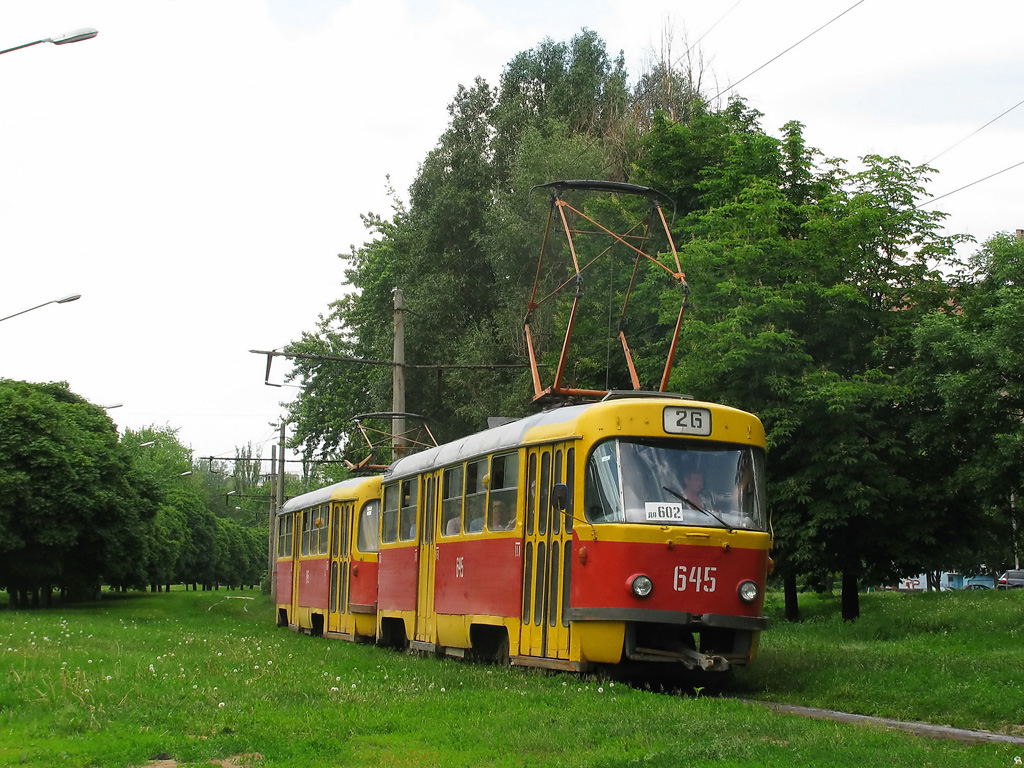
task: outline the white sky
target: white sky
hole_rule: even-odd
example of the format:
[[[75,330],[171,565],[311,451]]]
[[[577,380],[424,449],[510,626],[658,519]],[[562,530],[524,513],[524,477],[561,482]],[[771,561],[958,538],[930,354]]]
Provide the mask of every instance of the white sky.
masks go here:
[[[124,404],[110,413],[121,429],[170,425],[198,456],[228,456],[248,442],[267,447],[291,390],[264,387],[265,358],[248,350],[279,348],[315,327],[317,317],[341,292],[342,253],[365,240],[360,213],[388,213],[386,175],[404,198],[419,164],[448,124],[446,108],[458,87],[480,74],[494,86],[509,58],[548,37],[565,42],[585,27],[602,35],[612,56],[622,49],[634,77],[658,45],[667,18],[676,32],[675,53],[695,40],[720,86],[739,80],[855,3],[851,0],[582,0],[504,2],[483,0],[24,0],[0,5],[0,50],[88,26],[100,30],[98,38],[66,46],[38,45],[0,57],[0,317],[76,292],[83,295],[76,303],[48,306],[0,324],[0,377],[37,381],[68,380],[72,389],[98,405]],[[807,142],[830,156],[899,155],[914,163],[926,162],[1024,98],[1024,4],[1002,0],[865,0],[842,18],[742,83],[738,88],[774,135],[791,118],[805,123]],[[938,159],[930,190],[938,196],[1024,160],[1024,105]],[[1024,166],[939,202],[951,231],[970,233],[982,241],[997,232],[1024,228]],[[280,383],[287,364],[278,358],[270,378]]]

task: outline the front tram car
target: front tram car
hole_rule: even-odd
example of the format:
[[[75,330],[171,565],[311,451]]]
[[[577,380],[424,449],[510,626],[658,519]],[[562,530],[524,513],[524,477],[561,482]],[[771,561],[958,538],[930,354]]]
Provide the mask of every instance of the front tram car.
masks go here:
[[[600,402],[551,410],[401,459],[384,476],[379,572],[378,635],[384,641],[439,653],[508,659],[515,664],[585,671],[598,664],[662,664],[718,672],[750,663],[767,620],[761,613],[771,538],[766,529],[764,488],[765,434],[756,416],[731,408],[669,394],[613,393]]]

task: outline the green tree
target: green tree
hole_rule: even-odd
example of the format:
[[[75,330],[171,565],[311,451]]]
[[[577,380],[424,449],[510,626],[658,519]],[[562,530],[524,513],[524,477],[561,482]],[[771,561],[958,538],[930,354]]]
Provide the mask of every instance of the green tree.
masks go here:
[[[1024,308],[1024,243],[1012,235],[999,233],[983,244],[955,283],[954,298],[944,310],[927,317],[915,331],[918,359],[918,391],[930,407],[928,419],[914,425],[924,452],[950,469],[936,484],[951,511],[946,539],[958,540],[967,555],[957,564],[963,569],[985,563],[995,569],[1017,564],[1023,548],[1018,514],[1024,469],[1024,336],[1019,319]]]
[[[693,291],[693,312],[684,328],[681,365],[672,381],[678,389],[757,412],[766,423],[771,449],[771,473],[780,569],[788,574],[843,572],[844,618],[857,616],[856,580],[898,570],[917,559],[905,545],[908,531],[929,534],[919,515],[911,477],[919,463],[906,431],[916,415],[899,372],[913,361],[912,332],[921,319],[941,306],[949,294],[936,267],[952,256],[955,240],[938,234],[942,215],[922,210],[924,168],[913,168],[897,158],[866,157],[864,170],[851,174],[837,160],[816,169],[814,151],[804,147],[799,124],[787,125],[783,141],[764,135],[757,118],[735,101],[723,114],[700,117],[722,161],[700,171],[696,199],[689,191],[685,205],[695,206],[680,230],[681,252]],[[685,160],[693,153],[692,132],[665,124],[651,134],[644,162]],[[648,174],[657,178],[665,172],[659,165]]]
[[[87,402],[61,383],[43,385],[0,379],[0,582],[11,594],[14,603],[48,601],[53,587],[59,587],[63,595],[72,598],[95,596],[103,579],[131,586],[145,584],[151,523],[157,511],[153,490],[135,475],[128,455],[120,448],[115,427],[103,409]]]

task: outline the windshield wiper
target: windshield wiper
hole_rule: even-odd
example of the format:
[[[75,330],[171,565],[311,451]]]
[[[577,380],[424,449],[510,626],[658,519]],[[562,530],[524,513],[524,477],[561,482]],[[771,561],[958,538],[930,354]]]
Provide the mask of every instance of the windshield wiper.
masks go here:
[[[674,490],[666,486],[662,486],[663,490],[675,497],[685,504],[698,511],[716,520],[732,534],[733,528],[726,523],[719,515],[712,511],[706,509]]]

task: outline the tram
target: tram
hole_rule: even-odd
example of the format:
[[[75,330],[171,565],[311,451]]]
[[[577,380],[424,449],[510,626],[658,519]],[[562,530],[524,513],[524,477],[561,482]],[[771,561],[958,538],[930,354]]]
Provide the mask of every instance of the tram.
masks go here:
[[[295,497],[284,504],[277,517],[276,604],[278,625],[309,634],[359,641],[374,641],[376,631],[377,569],[381,476],[353,478]]]
[[[548,222],[523,328],[537,406],[559,406],[397,460],[376,478],[340,484],[290,501],[278,525],[278,622],[317,634],[374,637],[377,643],[441,655],[486,659],[519,665],[585,671],[600,665],[663,665],[718,674],[751,663],[768,620],[763,614],[765,580],[772,567],[765,497],[765,430],[756,415],[667,392],[689,290],[662,205],[672,199],[654,189],[618,182],[567,180],[539,186],[550,194]],[[609,258],[613,248],[626,250],[634,264],[616,328],[633,390],[606,392],[568,384],[569,357],[587,269],[599,258]],[[626,333],[631,290],[644,269],[664,280],[680,299],[658,392],[644,392]],[[567,289],[575,291],[553,382],[544,387],[531,325],[542,306]],[[647,215],[619,234],[567,200],[571,196],[590,193],[638,196],[650,203]],[[567,241],[560,256],[572,256],[562,284],[550,293],[542,284],[545,252],[559,221]],[[324,524],[355,532],[355,515],[374,509],[357,527],[368,526],[366,542],[323,532]],[[611,245],[590,248],[590,238],[607,239]],[[337,511],[348,506],[351,523]],[[369,531],[374,514],[380,530]]]
[[[662,393],[631,392],[611,393],[602,401],[550,410],[400,459],[390,467],[383,478],[378,584],[377,637],[381,643],[441,654],[487,658],[519,665],[584,671],[600,664],[669,662],[716,673],[750,663],[756,652],[759,633],[769,625],[762,611],[771,540],[765,521],[765,434],[758,418],[736,409]]]

